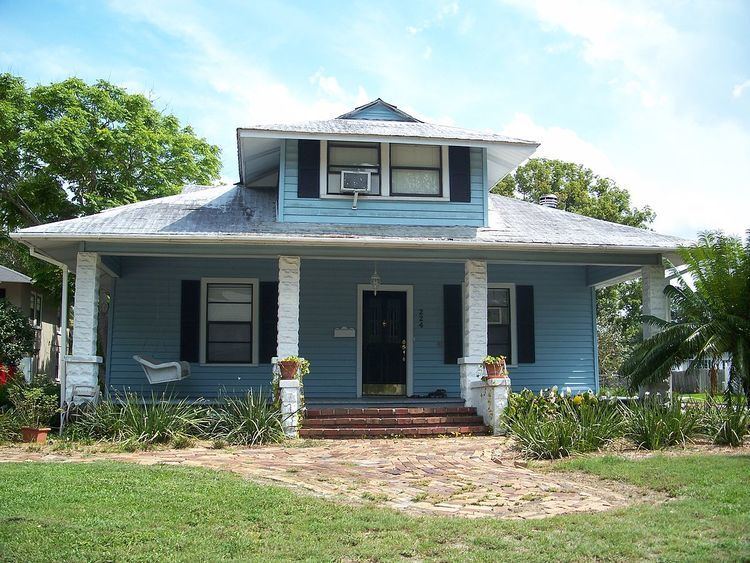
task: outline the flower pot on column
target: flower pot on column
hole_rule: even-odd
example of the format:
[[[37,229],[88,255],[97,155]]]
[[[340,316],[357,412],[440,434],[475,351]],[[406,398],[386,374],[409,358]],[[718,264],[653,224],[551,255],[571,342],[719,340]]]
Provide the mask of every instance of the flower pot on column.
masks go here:
[[[483,379],[490,379],[503,378],[508,376],[506,365],[506,360],[505,356],[488,356],[483,359],[483,364],[486,375]]]
[[[303,358],[301,358],[294,356],[289,356],[278,361],[281,379],[288,380],[300,378],[300,379],[309,372],[309,362]]]

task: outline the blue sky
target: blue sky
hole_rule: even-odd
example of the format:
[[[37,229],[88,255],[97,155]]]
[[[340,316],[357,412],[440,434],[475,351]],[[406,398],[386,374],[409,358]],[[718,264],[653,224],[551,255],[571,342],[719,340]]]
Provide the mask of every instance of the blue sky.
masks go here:
[[[103,78],[153,97],[158,107],[173,113],[223,150],[224,177],[237,179],[234,129],[238,126],[273,121],[329,118],[378,96],[429,121],[500,132],[542,141],[539,155],[578,161],[628,187],[638,205],[649,204],[657,211],[656,230],[692,237],[700,229],[719,228],[741,234],[750,224],[750,1],[649,2],[521,0],[482,2],[477,0],[337,2],[211,2],[126,0],[57,2],[0,0],[0,70],[22,75],[31,85],[76,75],[89,80]]]

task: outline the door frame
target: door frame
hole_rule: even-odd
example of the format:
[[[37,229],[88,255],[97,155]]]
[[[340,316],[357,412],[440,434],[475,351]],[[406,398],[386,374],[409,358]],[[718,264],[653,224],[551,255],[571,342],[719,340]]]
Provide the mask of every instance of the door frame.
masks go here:
[[[402,292],[406,294],[406,333],[407,347],[406,370],[406,397],[412,396],[413,392],[413,347],[414,343],[413,330],[413,285],[382,285],[378,287],[378,291],[385,291]],[[357,316],[356,335],[357,357],[357,398],[362,397],[362,374],[363,370],[362,351],[363,295],[364,291],[372,291],[372,286],[369,284],[357,284]]]

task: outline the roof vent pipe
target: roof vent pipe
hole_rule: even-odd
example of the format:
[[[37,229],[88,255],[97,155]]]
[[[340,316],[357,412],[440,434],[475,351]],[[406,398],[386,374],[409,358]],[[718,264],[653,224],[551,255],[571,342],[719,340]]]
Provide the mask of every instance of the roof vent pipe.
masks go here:
[[[558,208],[558,199],[557,195],[553,194],[547,194],[540,197],[539,202],[540,205],[551,208]]]

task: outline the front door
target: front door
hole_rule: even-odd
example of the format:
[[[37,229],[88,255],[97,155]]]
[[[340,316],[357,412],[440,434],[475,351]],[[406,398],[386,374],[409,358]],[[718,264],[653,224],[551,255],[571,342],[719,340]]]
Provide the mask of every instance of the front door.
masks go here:
[[[382,395],[405,396],[407,387],[407,299],[406,292],[398,291],[379,291],[376,296],[372,291],[363,291],[362,338],[362,395]]]

